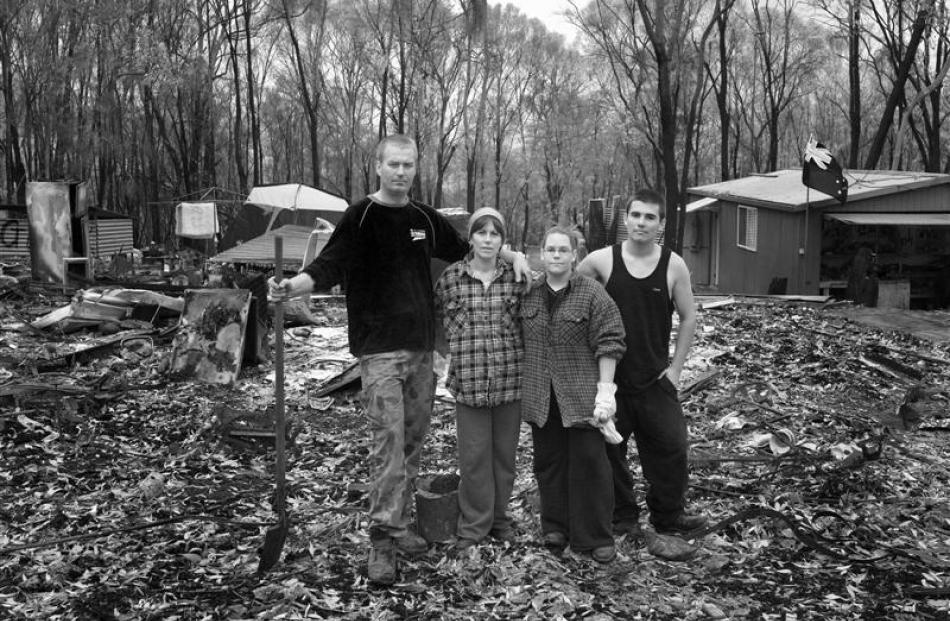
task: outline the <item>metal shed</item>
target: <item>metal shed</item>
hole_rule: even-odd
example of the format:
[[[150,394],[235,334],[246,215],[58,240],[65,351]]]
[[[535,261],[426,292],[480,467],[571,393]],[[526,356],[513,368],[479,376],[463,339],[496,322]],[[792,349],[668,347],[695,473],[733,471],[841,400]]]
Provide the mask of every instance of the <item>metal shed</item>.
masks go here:
[[[921,306],[941,305],[941,272],[950,265],[950,175],[907,171],[844,171],[850,187],[846,204],[803,185],[801,169],[788,169],[690,188],[691,209],[687,210],[683,254],[698,289],[722,292],[752,294],[775,292],[799,294],[827,293],[847,286],[857,250],[864,248],[874,260],[874,267],[883,286],[892,281],[908,280],[911,298],[917,297]]]
[[[128,216],[103,210],[91,209],[82,218],[83,239],[86,251],[86,256],[98,259],[109,259],[117,254],[130,254],[133,249],[133,221]]]
[[[5,261],[29,257],[30,252],[29,245],[29,227],[27,219],[25,206],[17,205],[0,205],[0,261]]]

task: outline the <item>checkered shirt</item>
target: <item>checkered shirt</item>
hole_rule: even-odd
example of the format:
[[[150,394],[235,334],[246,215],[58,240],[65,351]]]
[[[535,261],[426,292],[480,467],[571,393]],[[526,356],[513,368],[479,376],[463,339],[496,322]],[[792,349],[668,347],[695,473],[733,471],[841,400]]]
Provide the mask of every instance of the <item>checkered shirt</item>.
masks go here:
[[[442,320],[450,352],[447,387],[459,403],[472,407],[493,407],[520,399],[521,369],[523,350],[520,316],[521,300],[525,291],[525,284],[516,282],[514,272],[510,264],[498,258],[493,278],[488,288],[472,275],[467,259],[449,265],[438,280],[435,288],[436,310]]]
[[[548,420],[551,392],[555,393],[564,427],[585,426],[592,417],[597,386],[600,377],[598,359],[602,357],[620,359],[625,351],[625,333],[620,313],[616,305],[601,285],[591,278],[575,274],[571,279],[565,294],[556,306],[552,317],[547,307],[544,277],[536,282],[521,304],[525,352],[522,392],[522,416],[524,421],[543,427]]]

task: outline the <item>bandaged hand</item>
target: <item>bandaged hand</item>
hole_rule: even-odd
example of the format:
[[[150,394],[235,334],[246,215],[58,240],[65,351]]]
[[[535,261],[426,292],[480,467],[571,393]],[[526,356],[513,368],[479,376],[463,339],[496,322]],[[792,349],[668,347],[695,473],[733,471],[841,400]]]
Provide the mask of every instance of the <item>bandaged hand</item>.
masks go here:
[[[622,442],[622,438],[616,429],[614,420],[616,411],[616,400],[615,395],[617,387],[614,383],[606,382],[601,382],[597,384],[597,393],[595,399],[595,405],[591,423],[600,430],[608,443],[615,444]]]

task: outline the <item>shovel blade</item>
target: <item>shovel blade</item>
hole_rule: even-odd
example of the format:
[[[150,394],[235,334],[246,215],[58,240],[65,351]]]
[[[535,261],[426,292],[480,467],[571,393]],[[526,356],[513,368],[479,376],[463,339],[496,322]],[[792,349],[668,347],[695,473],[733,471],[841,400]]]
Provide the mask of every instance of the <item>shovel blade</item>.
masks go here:
[[[257,573],[263,575],[276,565],[280,557],[288,530],[287,522],[282,520],[279,524],[271,528],[266,532],[264,541],[262,546],[258,548],[259,562]]]

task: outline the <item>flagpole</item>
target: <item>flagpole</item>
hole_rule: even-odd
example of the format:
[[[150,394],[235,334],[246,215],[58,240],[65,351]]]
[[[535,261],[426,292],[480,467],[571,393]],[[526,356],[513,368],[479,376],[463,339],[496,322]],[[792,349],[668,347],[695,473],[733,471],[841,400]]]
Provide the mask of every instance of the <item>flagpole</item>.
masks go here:
[[[802,237],[802,246],[799,250],[801,255],[804,259],[804,265],[808,265],[807,252],[809,244],[810,212],[810,188],[814,187],[823,193],[835,198],[842,204],[846,201],[848,184],[841,167],[825,146],[813,140],[811,135],[805,149],[802,180],[806,187],[805,220],[805,231]],[[818,288],[820,292],[821,262],[820,261],[822,220],[819,220],[819,246],[817,259],[818,267]],[[807,281],[807,269],[805,275],[799,282],[803,288]]]
[[[803,274],[801,287],[804,292],[807,280],[808,266],[808,258],[807,251],[809,235],[809,226],[810,222],[809,218],[810,212],[810,187],[806,185],[806,199],[805,222],[805,227],[802,253],[803,269]]]

